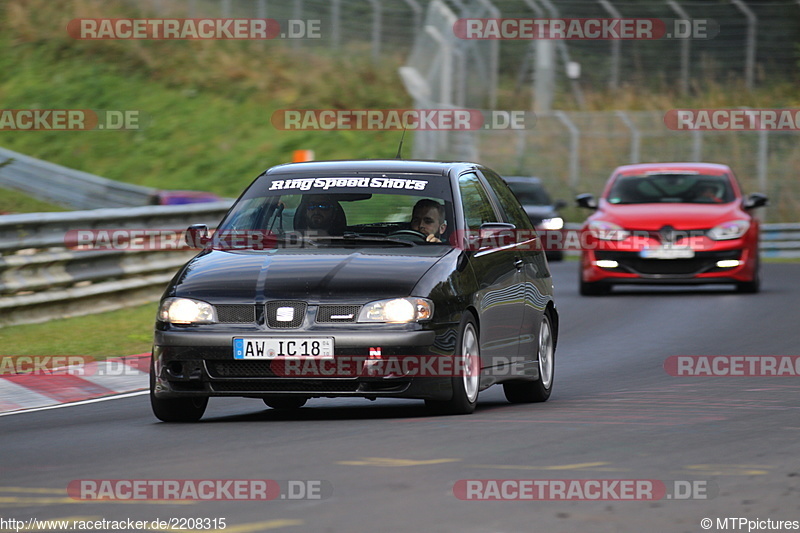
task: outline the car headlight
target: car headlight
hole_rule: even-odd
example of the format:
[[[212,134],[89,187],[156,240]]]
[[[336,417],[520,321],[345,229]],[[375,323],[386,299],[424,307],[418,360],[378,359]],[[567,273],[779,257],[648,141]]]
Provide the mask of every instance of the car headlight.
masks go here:
[[[431,320],[433,313],[433,302],[427,299],[410,297],[406,298],[389,299],[372,302],[364,306],[359,313],[358,322],[405,323],[416,321]]]
[[[708,231],[707,236],[714,240],[728,240],[742,237],[748,230],[750,226],[750,222],[746,220],[733,220],[720,224]]]
[[[562,217],[554,217],[552,218],[543,219],[540,225],[541,229],[546,230],[559,230],[563,228],[564,223]]]
[[[209,323],[216,322],[216,316],[213,306],[205,302],[183,298],[168,298],[161,302],[157,316],[160,321],[167,322],[174,324],[186,324]]]
[[[630,232],[618,225],[607,221],[596,220],[589,223],[588,228],[593,235],[602,240],[620,241],[625,239],[630,236]]]

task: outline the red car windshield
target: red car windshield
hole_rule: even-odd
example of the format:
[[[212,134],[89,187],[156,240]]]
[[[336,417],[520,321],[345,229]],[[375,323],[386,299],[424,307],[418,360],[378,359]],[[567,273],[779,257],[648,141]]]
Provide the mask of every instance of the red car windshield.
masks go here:
[[[734,193],[726,176],[719,176],[695,174],[665,173],[654,174],[622,176],[617,177],[606,198],[609,203],[614,204],[678,203],[707,204],[719,204],[732,202],[735,198]]]

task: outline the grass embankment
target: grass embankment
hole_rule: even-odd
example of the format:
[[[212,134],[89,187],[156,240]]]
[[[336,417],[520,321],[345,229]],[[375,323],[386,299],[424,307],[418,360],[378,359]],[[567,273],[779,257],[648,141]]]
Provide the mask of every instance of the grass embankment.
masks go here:
[[[42,324],[19,325],[0,329],[0,345],[2,349],[0,356],[21,355],[71,355],[90,356],[98,359],[149,352],[152,348],[153,334],[157,304],[153,303],[127,309],[93,315],[55,320]]]
[[[411,105],[396,71],[402,57],[388,57],[375,66],[366,51],[293,50],[277,42],[191,41],[77,41],[68,36],[65,29],[71,19],[83,17],[130,17],[143,16],[131,3],[91,1],[9,0],[0,16],[0,93],[4,109],[50,108],[54,109],[138,110],[145,127],[135,131],[104,131],[70,132],[40,131],[0,132],[0,146],[116,180],[161,188],[206,190],[235,197],[263,168],[290,161],[294,149],[313,149],[317,159],[394,157],[400,137],[399,131],[280,131],[271,124],[272,113],[279,109],[303,109],[402,108]]]
[[[36,199],[18,191],[2,188],[0,188],[0,215],[14,213],[26,213],[47,212],[64,211],[68,209],[58,206]]]

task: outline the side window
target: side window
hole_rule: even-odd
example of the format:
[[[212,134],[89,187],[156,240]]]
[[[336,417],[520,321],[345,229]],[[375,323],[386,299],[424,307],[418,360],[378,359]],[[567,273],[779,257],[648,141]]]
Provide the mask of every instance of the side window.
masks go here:
[[[481,184],[477,175],[473,173],[468,173],[459,177],[459,186],[467,229],[474,230],[478,230],[483,223],[490,222],[499,222],[493,209],[488,196],[486,192]]]
[[[524,211],[517,198],[502,179],[502,178],[493,172],[483,169],[483,173],[496,195],[501,207],[505,213],[509,222],[513,224],[519,229],[534,229],[530,220]]]

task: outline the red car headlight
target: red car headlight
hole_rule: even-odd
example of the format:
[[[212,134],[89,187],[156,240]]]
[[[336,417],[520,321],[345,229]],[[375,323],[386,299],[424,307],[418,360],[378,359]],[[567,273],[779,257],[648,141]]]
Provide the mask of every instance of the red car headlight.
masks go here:
[[[630,236],[630,232],[618,225],[610,222],[599,220],[593,220],[588,225],[588,230],[597,238],[602,240],[619,241],[626,239]]]
[[[718,225],[707,232],[708,237],[714,240],[728,240],[742,237],[748,230],[750,226],[750,222],[746,220],[733,220]]]

